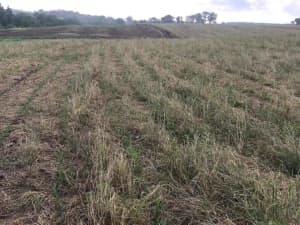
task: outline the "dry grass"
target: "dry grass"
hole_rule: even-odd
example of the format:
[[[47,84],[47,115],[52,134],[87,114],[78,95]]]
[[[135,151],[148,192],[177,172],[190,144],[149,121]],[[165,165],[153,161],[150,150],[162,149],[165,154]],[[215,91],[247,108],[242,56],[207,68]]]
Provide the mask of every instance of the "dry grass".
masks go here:
[[[27,59],[44,56],[44,65],[41,69],[57,67],[54,78],[47,81],[28,104],[27,112],[15,116],[23,120],[9,128],[7,137],[2,139],[1,152],[4,156],[0,163],[0,191],[4,213],[0,213],[0,222],[16,224],[112,224],[116,225],[137,224],[211,224],[246,225],[250,224],[297,225],[300,220],[300,165],[300,101],[299,96],[300,60],[299,30],[283,27],[266,27],[270,32],[260,33],[262,27],[256,27],[208,26],[203,28],[179,26],[167,28],[177,33],[201,38],[174,40],[112,40],[90,41],[84,40],[30,41],[15,43],[16,47],[4,42],[0,45],[10,49],[10,60],[22,61],[17,56],[20,50],[29,55]],[[6,104],[7,110],[18,112],[16,108],[26,101],[26,85],[38,84],[21,82],[17,92],[12,85],[12,90],[7,92],[9,98],[24,94],[15,105]],[[24,177],[35,185],[27,186]],[[34,50],[43,43],[47,48]],[[28,78],[31,82],[38,72]],[[23,63],[25,69],[28,65],[27,60]],[[8,62],[2,59],[0,66]],[[9,186],[3,185],[5,179]],[[12,174],[13,169],[19,175]],[[12,72],[14,67],[7,67]]]

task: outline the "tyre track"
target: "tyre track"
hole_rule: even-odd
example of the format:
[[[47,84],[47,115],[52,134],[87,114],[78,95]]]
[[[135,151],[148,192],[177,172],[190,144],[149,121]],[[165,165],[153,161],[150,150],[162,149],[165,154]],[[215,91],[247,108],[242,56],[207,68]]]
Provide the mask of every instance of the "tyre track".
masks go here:
[[[3,97],[5,97],[6,94],[15,88],[20,84],[25,81],[40,70],[42,68],[40,67],[35,66],[37,65],[32,65],[33,69],[32,67],[25,75],[20,75],[22,76],[13,78],[15,82],[14,82],[10,85],[9,86],[9,87],[5,89],[0,91],[0,98]]]
[[[28,110],[30,106],[31,103],[34,99],[37,94],[51,78],[52,77],[47,77],[46,79],[42,80],[32,92],[26,99],[24,103],[16,113],[13,119],[6,119],[6,127],[0,135],[0,147],[6,139],[13,130],[12,127],[12,125],[17,124],[20,119],[20,117],[25,116],[27,115],[29,111]]]
[[[0,147],[5,140],[11,131],[11,125],[17,123],[20,118],[25,114],[29,107],[31,102],[34,98],[37,93],[46,83],[51,77],[51,76],[44,77],[45,73],[48,74],[55,73],[56,67],[54,71],[51,67],[47,66],[44,70],[39,70],[39,72],[33,74],[26,78],[25,78],[18,82],[13,86],[6,90],[4,95],[0,96],[0,103],[1,107],[0,112]]]
[[[78,62],[62,66],[62,62],[47,69],[47,76],[43,72],[44,77],[37,77],[35,82],[30,83],[31,85],[36,84],[29,94],[16,111],[15,115],[8,123],[4,131],[1,132],[2,138],[0,138],[1,153],[4,157],[0,162],[0,224],[36,224],[42,221],[43,224],[53,224],[53,219],[55,211],[55,205],[52,193],[52,188],[57,168],[56,156],[59,146],[59,135],[55,112],[59,106],[60,98],[64,91],[64,88],[78,68]],[[25,86],[22,90],[26,90]],[[7,105],[7,109],[11,106]]]

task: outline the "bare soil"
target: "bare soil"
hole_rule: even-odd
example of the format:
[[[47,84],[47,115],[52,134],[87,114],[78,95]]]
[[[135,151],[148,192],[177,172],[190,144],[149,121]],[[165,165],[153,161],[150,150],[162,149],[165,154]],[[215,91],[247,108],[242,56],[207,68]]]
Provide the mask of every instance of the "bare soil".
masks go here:
[[[94,39],[101,38],[117,39],[138,38],[176,38],[177,36],[171,32],[163,28],[151,25],[143,24],[138,25],[120,26],[66,26],[52,27],[36,28],[20,29],[16,29],[0,30],[0,38],[90,38]]]

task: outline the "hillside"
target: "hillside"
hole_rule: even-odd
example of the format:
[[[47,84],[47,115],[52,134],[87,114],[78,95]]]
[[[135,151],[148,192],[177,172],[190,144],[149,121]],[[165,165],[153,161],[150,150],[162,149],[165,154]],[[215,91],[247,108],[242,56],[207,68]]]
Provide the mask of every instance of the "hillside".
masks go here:
[[[156,24],[156,25],[168,30],[180,37],[185,38],[214,38],[217,36],[232,38],[232,37],[239,38],[250,38],[248,37],[254,38],[256,37],[260,39],[264,37],[268,39],[273,35],[277,37],[284,33],[282,32],[287,32],[287,34],[297,34],[300,30],[300,26],[294,25],[284,25],[276,24],[278,25],[266,24],[257,24],[253,23],[246,24],[239,23],[235,24],[217,24],[208,26],[199,24]]]

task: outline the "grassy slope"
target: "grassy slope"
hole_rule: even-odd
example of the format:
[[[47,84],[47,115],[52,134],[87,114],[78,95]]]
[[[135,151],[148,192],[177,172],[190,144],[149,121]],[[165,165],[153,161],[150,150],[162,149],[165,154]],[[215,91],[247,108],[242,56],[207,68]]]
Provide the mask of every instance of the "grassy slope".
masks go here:
[[[56,149],[55,177],[51,181],[53,202],[41,201],[41,207],[36,207],[35,214],[50,204],[52,216],[47,220],[54,224],[208,224],[297,224],[300,220],[299,204],[300,186],[298,175],[300,168],[299,138],[300,134],[300,31],[292,28],[270,28],[252,27],[219,26],[205,27],[168,27],[175,33],[197,38],[177,40],[112,40],[90,41],[58,41],[51,48],[54,55],[57,49],[63,52],[77,46],[73,55],[56,55],[53,59],[68,59],[71,63],[80,62],[81,66],[73,70],[70,81],[57,83],[59,88],[51,89],[59,96],[51,105],[54,112],[51,116],[56,121],[50,130],[58,135]],[[39,129],[32,130],[35,140],[40,138]],[[40,41],[26,42],[33,49]],[[38,101],[35,107],[42,108],[46,101]],[[31,160],[31,166],[40,164],[38,160]],[[7,152],[10,145],[3,143],[3,149]],[[26,190],[19,196],[27,196],[33,203]],[[37,125],[47,130],[46,122]],[[25,43],[15,43],[16,50]],[[6,164],[1,164],[1,170],[6,169]],[[35,111],[25,116],[33,117]],[[37,195],[42,201],[44,195]],[[39,177],[30,178],[38,181]],[[7,144],[12,140],[8,137]],[[42,222],[44,217],[38,217]]]

